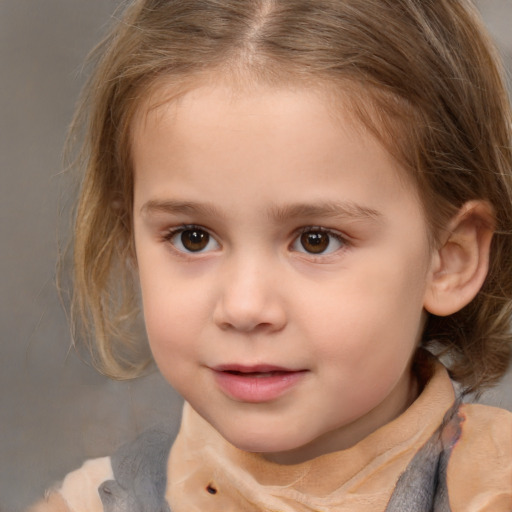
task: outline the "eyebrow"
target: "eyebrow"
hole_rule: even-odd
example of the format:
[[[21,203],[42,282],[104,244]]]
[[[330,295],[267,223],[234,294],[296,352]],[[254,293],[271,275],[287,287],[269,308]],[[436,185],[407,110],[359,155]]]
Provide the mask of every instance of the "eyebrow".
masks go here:
[[[382,217],[381,213],[374,209],[363,206],[356,203],[343,201],[337,202],[328,201],[315,203],[300,203],[285,205],[271,205],[267,217],[280,223],[295,218],[339,218],[355,220],[377,220]],[[201,203],[190,201],[166,200],[148,200],[141,208],[141,214],[148,215],[160,213],[177,214],[194,214],[208,217],[225,218],[226,214],[214,205],[209,203]]]
[[[363,206],[356,203],[343,201],[337,202],[329,202],[309,203],[299,203],[282,206],[278,205],[273,206],[270,210],[270,217],[278,221],[284,221],[291,218],[315,217],[320,218],[347,218],[353,220],[377,220],[382,217],[381,213],[374,209]]]
[[[218,208],[211,204],[207,203],[199,203],[190,201],[158,200],[148,200],[141,208],[141,213],[144,215],[149,215],[159,213],[180,214],[200,214],[204,216],[223,217],[224,215]]]

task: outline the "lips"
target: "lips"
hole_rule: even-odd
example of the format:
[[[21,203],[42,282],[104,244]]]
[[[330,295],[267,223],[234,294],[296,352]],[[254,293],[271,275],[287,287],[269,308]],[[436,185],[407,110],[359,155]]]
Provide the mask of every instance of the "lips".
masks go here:
[[[289,391],[303,379],[307,370],[296,370],[270,365],[259,365],[249,366],[234,364],[222,365],[212,368],[215,380],[221,391],[231,398],[238,401],[244,402],[255,403],[268,402],[277,399]]]

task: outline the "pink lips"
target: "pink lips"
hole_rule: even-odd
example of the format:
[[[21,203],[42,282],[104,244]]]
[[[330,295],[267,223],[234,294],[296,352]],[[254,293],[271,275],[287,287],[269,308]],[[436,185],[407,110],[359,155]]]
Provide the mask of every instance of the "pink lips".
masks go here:
[[[254,403],[259,403],[274,400],[282,395],[301,380],[307,371],[303,370],[298,371],[269,365],[243,366],[244,365],[223,365],[212,368],[216,382],[223,392],[232,398],[239,401]]]

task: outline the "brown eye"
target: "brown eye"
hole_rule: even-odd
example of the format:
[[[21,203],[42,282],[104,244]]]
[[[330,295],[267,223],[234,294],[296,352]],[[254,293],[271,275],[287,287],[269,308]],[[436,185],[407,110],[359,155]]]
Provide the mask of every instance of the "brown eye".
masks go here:
[[[300,242],[305,251],[309,253],[318,254],[325,252],[329,246],[330,242],[330,238],[328,234],[323,232],[316,232],[312,231],[303,233],[300,238]]]
[[[181,232],[181,242],[186,250],[192,252],[196,252],[204,250],[207,246],[209,242],[210,238],[209,234],[203,230],[195,229],[188,229]]]
[[[314,255],[325,255],[333,253],[343,248],[348,245],[344,236],[336,231],[329,230],[321,227],[308,227],[302,229],[302,231],[293,242],[291,246],[292,250],[302,253]]]
[[[185,226],[180,228],[175,229],[165,236],[165,240],[169,242],[174,248],[180,252],[187,253],[203,253],[212,251],[220,248],[219,244],[214,237],[210,235],[208,231],[200,227],[190,226]]]

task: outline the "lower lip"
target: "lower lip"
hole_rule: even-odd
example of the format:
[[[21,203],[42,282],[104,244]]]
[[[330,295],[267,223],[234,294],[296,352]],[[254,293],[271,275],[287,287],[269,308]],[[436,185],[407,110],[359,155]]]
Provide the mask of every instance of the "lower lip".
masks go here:
[[[223,371],[214,371],[215,378],[218,385],[222,391],[232,398],[239,401],[254,403],[260,403],[275,400],[299,383],[305,375],[306,371],[288,372],[275,372],[268,375],[242,374],[236,374]]]

